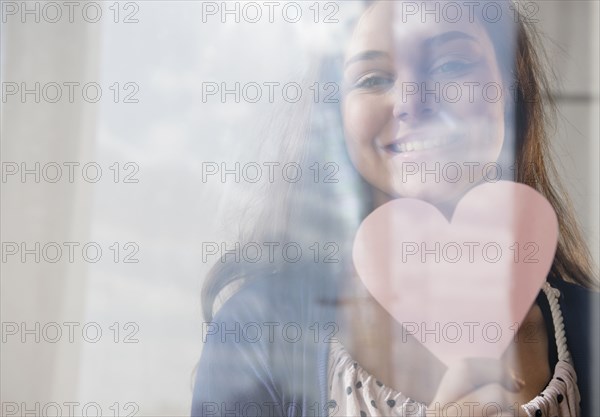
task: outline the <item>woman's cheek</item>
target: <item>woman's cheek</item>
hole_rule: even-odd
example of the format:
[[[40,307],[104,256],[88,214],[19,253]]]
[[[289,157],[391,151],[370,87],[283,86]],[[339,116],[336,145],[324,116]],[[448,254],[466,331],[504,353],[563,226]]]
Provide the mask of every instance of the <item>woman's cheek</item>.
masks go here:
[[[381,97],[376,97],[365,95],[349,96],[344,103],[344,123],[348,139],[355,144],[364,147],[373,147],[375,139],[384,131],[387,119],[387,114],[384,101]]]
[[[476,123],[477,126],[482,127],[483,132],[482,132],[486,140],[485,143],[494,154],[498,152],[504,140],[504,121],[504,102],[501,100],[495,103],[484,100],[474,107],[478,109],[473,111],[479,123]],[[497,154],[492,157],[497,158]]]
[[[475,98],[470,98],[466,97],[455,103],[449,103],[443,108],[457,123],[462,124],[461,128],[471,132],[475,136],[470,138],[473,145],[481,144],[482,140],[486,139],[485,143],[495,147],[503,140],[504,132],[504,101],[500,99],[496,101],[486,99],[480,96],[475,96]]]

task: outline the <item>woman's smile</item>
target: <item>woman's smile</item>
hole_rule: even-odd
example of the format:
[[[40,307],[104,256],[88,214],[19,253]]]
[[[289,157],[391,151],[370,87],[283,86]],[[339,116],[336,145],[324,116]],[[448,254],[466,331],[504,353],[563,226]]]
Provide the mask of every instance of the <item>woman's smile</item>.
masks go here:
[[[448,152],[453,148],[457,148],[465,144],[465,135],[458,132],[452,134],[446,130],[430,130],[428,131],[416,132],[403,135],[389,143],[382,146],[383,150],[392,157],[401,156],[405,158],[418,159],[429,159],[435,156],[435,153],[440,151],[444,152]]]
[[[484,164],[497,161],[505,139],[505,120],[506,104],[503,78],[491,39],[480,24],[464,20],[451,23],[426,22],[409,18],[398,27],[393,24],[397,4],[393,2],[377,2],[363,15],[347,47],[344,77],[345,90],[342,106],[346,143],[353,164],[367,182],[390,198],[404,197],[419,198],[435,204],[456,201],[483,178],[483,173],[477,170],[471,180],[463,178],[454,182],[437,181],[433,178],[402,180],[398,176],[404,162],[418,162],[432,167],[436,164]],[[500,98],[491,101],[487,96],[495,96],[481,86],[495,86]]]

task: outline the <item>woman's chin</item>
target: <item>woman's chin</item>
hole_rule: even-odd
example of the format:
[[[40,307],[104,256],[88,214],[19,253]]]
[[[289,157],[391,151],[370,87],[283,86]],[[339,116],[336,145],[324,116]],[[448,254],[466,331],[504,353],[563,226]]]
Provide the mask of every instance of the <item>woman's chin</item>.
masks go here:
[[[427,182],[415,181],[408,181],[401,184],[394,184],[388,194],[395,198],[410,198],[422,200],[437,206],[457,202],[466,192],[470,188],[468,184],[456,183],[438,182],[432,180]]]

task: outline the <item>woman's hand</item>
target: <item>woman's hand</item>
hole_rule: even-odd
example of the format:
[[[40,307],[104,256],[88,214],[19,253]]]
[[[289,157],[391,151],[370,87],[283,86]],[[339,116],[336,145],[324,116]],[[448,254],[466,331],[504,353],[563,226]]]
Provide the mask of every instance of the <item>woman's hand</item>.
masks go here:
[[[449,368],[444,375],[434,399],[427,409],[427,417],[439,416],[458,415],[465,417],[492,416],[521,416],[525,414],[514,400],[516,394],[524,388],[525,382],[519,378],[500,360],[485,358],[470,358],[461,361]]]

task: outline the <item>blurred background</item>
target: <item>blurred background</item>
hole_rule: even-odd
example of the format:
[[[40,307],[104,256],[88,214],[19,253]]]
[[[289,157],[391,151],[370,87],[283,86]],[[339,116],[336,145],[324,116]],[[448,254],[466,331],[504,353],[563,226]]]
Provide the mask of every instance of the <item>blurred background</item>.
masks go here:
[[[1,55],[2,106],[1,117],[2,202],[1,207],[1,319],[2,323],[1,400],[5,416],[24,407],[40,416],[48,404],[76,403],[75,416],[99,408],[103,415],[184,416],[190,413],[193,371],[202,349],[200,290],[204,276],[216,258],[202,259],[202,242],[222,242],[234,238],[241,194],[255,191],[251,185],[202,180],[207,161],[232,165],[255,146],[249,134],[281,100],[281,90],[275,89],[274,103],[229,100],[225,103],[207,94],[207,83],[300,82],[310,54],[336,51],[348,23],[360,8],[359,2],[301,2],[303,12],[312,16],[297,23],[286,22],[276,8],[272,24],[266,16],[256,23],[209,13],[218,2],[185,1],[81,2],[2,2]],[[556,1],[522,2],[541,29],[553,69],[559,78],[552,93],[560,109],[553,141],[562,179],[568,187],[597,266],[599,249],[599,5],[597,1]],[[57,82],[63,97],[57,99]]]

